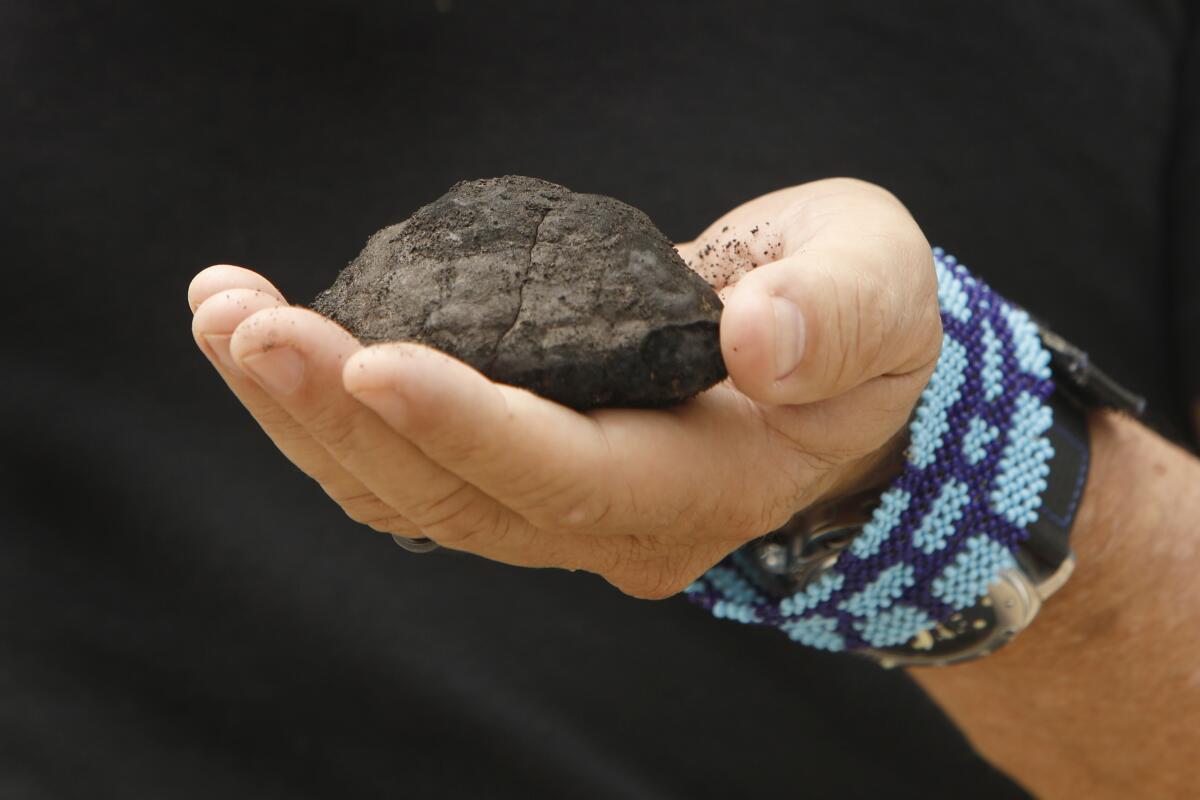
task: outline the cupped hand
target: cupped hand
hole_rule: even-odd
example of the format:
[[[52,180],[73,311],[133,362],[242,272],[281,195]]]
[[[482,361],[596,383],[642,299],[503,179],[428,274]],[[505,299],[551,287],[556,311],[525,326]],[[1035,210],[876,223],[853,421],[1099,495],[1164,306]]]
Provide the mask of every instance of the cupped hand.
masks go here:
[[[722,293],[721,347],[731,378],[679,407],[662,410],[604,409],[581,414],[514,387],[493,383],[470,367],[430,348],[408,343],[364,347],[338,325],[305,308],[291,307],[267,279],[240,267],[214,266],[198,274],[188,289],[196,343],[274,443],[355,520],[379,531],[430,538],[444,546],[516,565],[591,570],[631,596],[659,599],[679,591],[729,552],[786,522],[793,513],[819,500],[860,488],[886,463],[940,352],[941,331],[930,247],[906,209],[883,189],[857,181],[834,178],[765,195],[730,212],[679,252]]]

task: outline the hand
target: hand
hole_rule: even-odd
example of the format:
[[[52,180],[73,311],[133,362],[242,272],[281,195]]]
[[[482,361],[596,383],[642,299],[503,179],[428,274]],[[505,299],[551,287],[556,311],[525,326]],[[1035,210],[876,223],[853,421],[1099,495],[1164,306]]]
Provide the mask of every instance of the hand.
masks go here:
[[[189,287],[194,337],[226,382],[283,453],[320,484],[351,518],[382,532],[429,537],[446,547],[517,565],[589,570],[636,597],[659,598],[676,593],[738,546],[783,524],[793,513],[820,499],[863,486],[887,459],[940,352],[941,330],[930,247],[904,206],[881,188],[836,178],[765,195],[730,212],[680,252],[725,298],[720,341],[731,378],[680,407],[663,410],[604,409],[581,414],[517,388],[493,383],[468,366],[430,348],[408,343],[364,347],[338,325],[305,308],[291,307],[265,278],[239,267],[215,266],[201,272]]]

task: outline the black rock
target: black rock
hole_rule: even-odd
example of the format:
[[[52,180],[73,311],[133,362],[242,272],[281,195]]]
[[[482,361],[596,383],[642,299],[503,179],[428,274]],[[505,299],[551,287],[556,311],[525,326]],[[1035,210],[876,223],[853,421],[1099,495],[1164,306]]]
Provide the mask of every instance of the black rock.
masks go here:
[[[510,176],[462,183],[403,222],[374,233],[362,252],[313,303],[313,309],[337,321],[364,342],[415,341],[433,346],[468,363],[496,381],[519,386],[576,409],[604,406],[661,406],[682,402],[726,376],[719,345],[720,300],[712,289],[686,266],[668,240],[643,213],[610,197],[574,193],[561,186],[533,178]]]

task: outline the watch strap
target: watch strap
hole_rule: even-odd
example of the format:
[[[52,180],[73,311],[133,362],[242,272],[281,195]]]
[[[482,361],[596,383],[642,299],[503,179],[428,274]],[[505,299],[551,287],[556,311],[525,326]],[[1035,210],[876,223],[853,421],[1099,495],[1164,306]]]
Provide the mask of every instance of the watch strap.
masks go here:
[[[1090,466],[1090,451],[1085,410],[1056,390],[1048,400],[1053,416],[1053,423],[1045,434],[1054,452],[1048,463],[1049,471],[1037,518],[1028,525],[1028,537],[1022,547],[1044,568],[1053,571],[1070,555],[1070,532],[1081,502]]]

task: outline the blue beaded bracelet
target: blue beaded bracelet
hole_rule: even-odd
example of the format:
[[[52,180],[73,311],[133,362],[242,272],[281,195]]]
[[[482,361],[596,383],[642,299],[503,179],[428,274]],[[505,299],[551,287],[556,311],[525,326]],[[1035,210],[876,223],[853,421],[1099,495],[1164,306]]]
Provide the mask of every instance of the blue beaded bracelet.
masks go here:
[[[824,650],[837,651],[898,646],[981,600],[1002,571],[1015,566],[1014,552],[1038,516],[1054,450],[1046,434],[1052,425],[1050,357],[1028,315],[1003,299],[940,248],[933,250],[944,339],[936,369],[915,410],[903,471],[882,494],[869,522],[834,565],[803,590],[787,596],[773,596],[756,580],[742,550],[728,556],[685,590],[688,598],[717,617],[780,628],[795,641]]]

